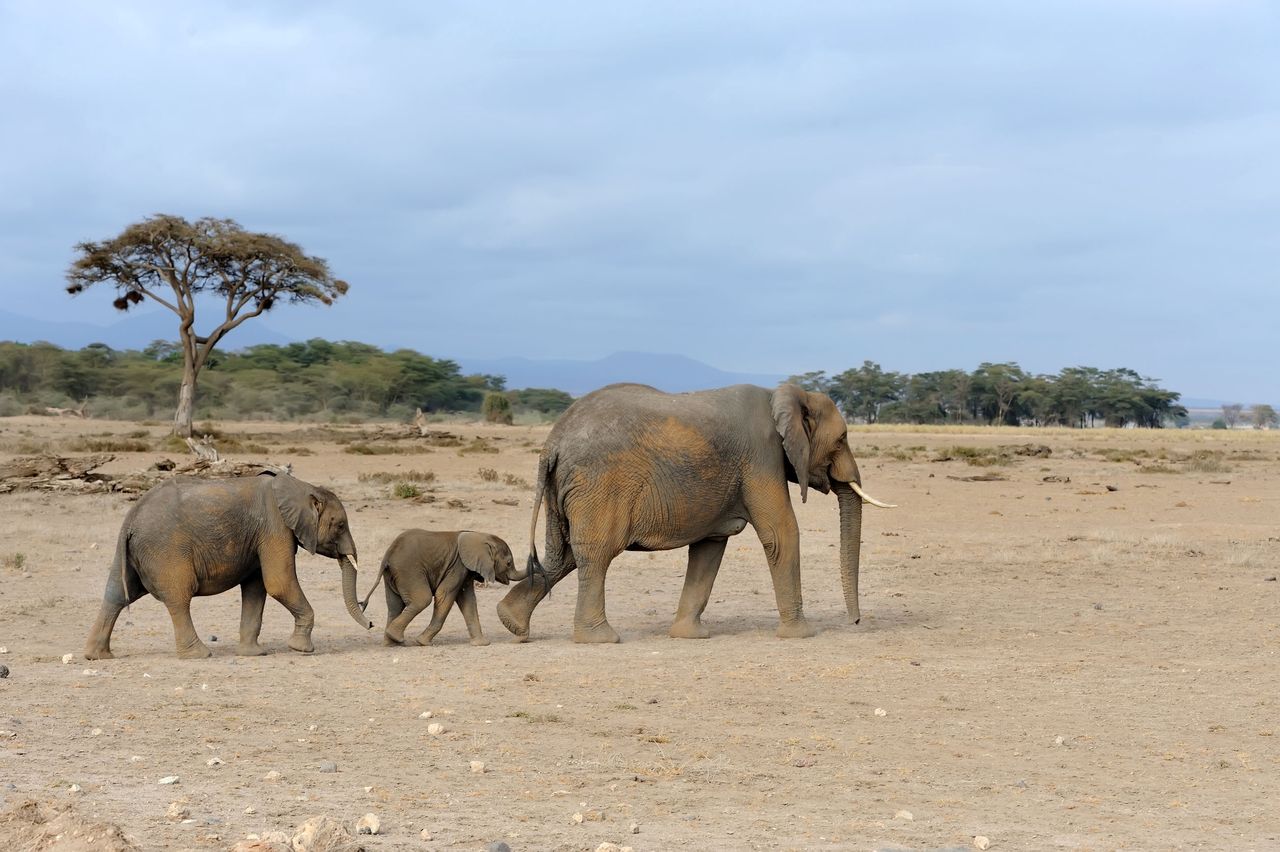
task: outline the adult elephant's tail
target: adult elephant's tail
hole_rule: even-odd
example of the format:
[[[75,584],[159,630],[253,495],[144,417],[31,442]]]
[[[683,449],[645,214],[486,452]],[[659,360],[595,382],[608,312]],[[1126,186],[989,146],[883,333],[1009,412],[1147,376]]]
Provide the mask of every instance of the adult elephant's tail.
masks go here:
[[[124,607],[127,609],[131,600],[128,584],[128,541],[129,533],[127,523],[118,536],[115,560],[119,566]]]
[[[536,543],[537,521],[546,490],[547,482],[550,471],[549,452],[540,454],[535,495],[535,503],[530,528],[530,554],[528,558],[526,575],[532,584],[534,575],[542,581],[545,594],[550,592],[545,570],[538,557]]]

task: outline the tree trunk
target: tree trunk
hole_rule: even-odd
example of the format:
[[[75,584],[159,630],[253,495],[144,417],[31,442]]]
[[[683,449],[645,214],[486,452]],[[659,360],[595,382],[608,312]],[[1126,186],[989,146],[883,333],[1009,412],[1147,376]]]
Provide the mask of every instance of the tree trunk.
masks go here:
[[[192,436],[192,426],[196,380],[196,372],[193,365],[188,364],[184,366],[182,383],[180,389],[178,403],[174,418],[173,433],[179,437],[188,438]]]

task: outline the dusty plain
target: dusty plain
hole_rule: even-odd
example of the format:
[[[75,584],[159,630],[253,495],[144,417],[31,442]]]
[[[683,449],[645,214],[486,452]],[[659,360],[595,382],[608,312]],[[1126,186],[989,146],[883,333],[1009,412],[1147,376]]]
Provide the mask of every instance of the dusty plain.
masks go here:
[[[637,849],[971,849],[980,835],[995,849],[1278,849],[1280,837],[1280,432],[855,428],[851,437],[869,492],[902,508],[865,512],[861,625],[846,623],[836,573],[836,500],[818,493],[799,504],[806,612],[821,634],[809,640],[780,641],[766,561],[751,528],[730,542],[706,619],[714,636],[705,642],[666,638],[683,580],[685,551],[622,555],[608,574],[608,610],[622,645],[581,647],[569,641],[576,582],[565,581],[534,614],[532,642],[514,645],[493,612],[503,587],[478,590],[489,647],[472,647],[456,611],[433,647],[383,647],[381,591],[369,606],[376,630],[362,633],[343,610],[336,563],[301,553],[299,575],[318,616],[313,656],[288,651],[289,614],[268,600],[261,658],[235,657],[239,594],[197,599],[193,618],[215,655],[197,663],[175,659],[167,612],[148,596],[122,616],[112,641],[118,659],[87,663],[80,654],[98,605],[127,496],[21,492],[0,495],[0,662],[12,671],[0,684],[0,815],[28,799],[68,806],[87,822],[116,823],[139,848],[226,849],[253,833],[291,829],[310,816],[381,817],[382,834],[360,838],[368,850],[435,849],[592,850],[605,841]],[[228,456],[293,464],[296,476],[333,488],[346,503],[360,550],[362,596],[385,548],[403,528],[478,529],[501,534],[524,561],[542,426],[498,426],[440,423],[463,441],[458,448],[364,434],[373,427],[219,422]],[[0,461],[42,449],[68,454],[121,447],[106,472],[140,471],[161,457],[165,426],[20,417],[0,419]],[[415,498],[394,496],[407,471],[435,474]],[[1046,444],[1051,454],[1027,457],[995,448]],[[190,812],[187,822],[165,818],[175,800]],[[0,848],[15,825],[0,816]]]

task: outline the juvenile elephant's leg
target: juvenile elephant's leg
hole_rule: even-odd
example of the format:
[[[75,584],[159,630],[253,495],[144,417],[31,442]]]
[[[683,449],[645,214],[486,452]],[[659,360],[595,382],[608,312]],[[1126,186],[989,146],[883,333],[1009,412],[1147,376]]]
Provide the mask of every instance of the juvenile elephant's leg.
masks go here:
[[[400,602],[400,608],[394,617],[389,619],[384,635],[384,644],[403,644],[405,639],[404,634],[408,626],[426,607],[431,598],[421,595],[417,598],[411,597],[404,599],[397,597]]]
[[[118,569],[114,568],[110,571],[99,614],[89,634],[84,654],[87,660],[112,659],[114,655],[110,648],[110,638],[119,615],[125,607],[148,593],[137,574],[131,570],[127,571],[128,590],[127,597],[122,584],[123,579]]]
[[[266,592],[284,606],[294,616],[295,626],[287,644],[291,649],[304,653],[314,652],[311,636],[314,625],[314,611],[305,596],[298,582],[292,554],[286,559],[264,559],[262,565],[262,575]]]
[[[261,571],[256,571],[241,583],[242,606],[239,643],[236,654],[246,656],[264,655],[266,651],[259,643],[259,639],[267,593]]]
[[[401,613],[406,605],[388,576],[384,585],[387,610],[387,625],[384,631],[384,644],[390,645],[399,644],[393,641],[387,633],[392,623]]]
[[[435,590],[432,617],[428,625],[417,638],[417,643],[424,646],[429,646],[442,627],[444,622],[464,587],[470,589],[472,582],[464,570],[449,571]]]
[[[472,583],[464,583],[457,600],[458,606],[464,618],[473,646],[485,646],[490,644],[488,639],[484,637],[479,618],[475,591]]]
[[[200,659],[210,657],[212,652],[200,639],[195,629],[190,612],[190,605],[192,597],[190,593],[171,593],[166,593],[163,601],[169,612],[174,628],[176,649],[178,657],[184,659]]]
[[[701,623],[701,616],[707,605],[728,540],[721,538],[704,540],[690,545],[686,578],[675,618],[669,635],[675,638],[708,638],[711,632]]]
[[[575,613],[573,641],[579,643],[616,643],[620,641],[620,637],[607,621],[604,595],[605,581],[609,564],[621,549],[607,548],[599,545],[574,544],[575,561],[578,565],[579,587]]]

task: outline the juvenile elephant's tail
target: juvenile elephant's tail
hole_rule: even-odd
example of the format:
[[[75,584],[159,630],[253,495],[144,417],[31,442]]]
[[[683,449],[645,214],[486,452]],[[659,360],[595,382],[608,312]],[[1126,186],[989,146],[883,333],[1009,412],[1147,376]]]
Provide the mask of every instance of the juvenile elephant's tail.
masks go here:
[[[540,455],[537,477],[534,508],[530,528],[530,554],[527,561],[527,574],[532,585],[534,576],[540,579],[546,593],[550,590],[546,577],[546,572],[538,557],[536,541],[537,522],[546,489],[547,480],[549,473],[548,452]]]
[[[380,566],[380,569],[375,579],[375,583],[370,589],[363,601],[359,601],[360,610],[364,612],[371,597],[381,583],[389,567],[387,558],[384,556]]]

